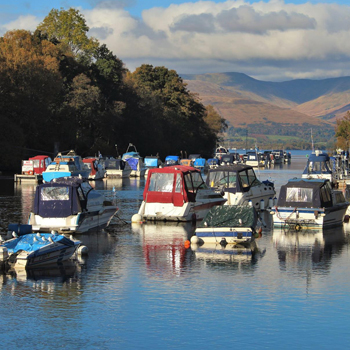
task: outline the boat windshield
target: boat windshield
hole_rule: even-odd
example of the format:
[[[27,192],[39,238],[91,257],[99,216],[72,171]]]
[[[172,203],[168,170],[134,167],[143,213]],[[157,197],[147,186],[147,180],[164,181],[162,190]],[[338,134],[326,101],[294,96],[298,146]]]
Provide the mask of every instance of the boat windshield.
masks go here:
[[[228,188],[236,187],[237,176],[236,172],[219,171],[217,172],[213,172],[208,175],[210,177],[209,180],[210,187],[230,187]]]
[[[287,188],[286,195],[286,201],[289,202],[308,202],[312,203],[313,193],[313,189],[311,188],[296,188],[292,187],[294,188]]]
[[[69,188],[67,187],[43,187],[41,190],[40,197],[42,201],[48,201],[65,200],[69,200]]]
[[[242,183],[243,187],[251,187],[258,186],[262,183],[256,178],[256,175],[253,169],[247,169],[246,171],[242,171],[238,174]]]
[[[149,186],[148,191],[161,192],[172,192],[173,188],[174,178],[174,174],[170,173],[153,173],[151,176],[150,182]],[[176,189],[178,187],[177,183]],[[177,181],[178,183],[178,178],[177,177]]]

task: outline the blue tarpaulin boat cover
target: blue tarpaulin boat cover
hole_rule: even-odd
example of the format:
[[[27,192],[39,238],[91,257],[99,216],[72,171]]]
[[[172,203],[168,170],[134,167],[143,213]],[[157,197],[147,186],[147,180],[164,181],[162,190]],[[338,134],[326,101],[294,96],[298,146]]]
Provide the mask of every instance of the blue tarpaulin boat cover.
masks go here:
[[[206,159],[204,158],[197,158],[194,162],[194,166],[197,167],[204,167],[206,163]]]
[[[29,252],[33,252],[47,245],[53,243],[49,241],[49,236],[53,242],[57,242],[64,245],[69,247],[74,246],[75,243],[71,240],[62,235],[58,235],[47,233],[43,233],[39,235],[34,233],[30,233],[32,234],[27,234],[11,240],[3,243],[2,246],[6,247],[10,253],[15,253],[22,250]]]
[[[126,160],[129,164],[133,171],[134,169],[135,171],[138,170],[137,167],[139,160],[139,158],[127,158]]]
[[[144,163],[146,167],[158,167],[158,158],[154,157],[155,158],[149,158],[147,157],[144,159]]]

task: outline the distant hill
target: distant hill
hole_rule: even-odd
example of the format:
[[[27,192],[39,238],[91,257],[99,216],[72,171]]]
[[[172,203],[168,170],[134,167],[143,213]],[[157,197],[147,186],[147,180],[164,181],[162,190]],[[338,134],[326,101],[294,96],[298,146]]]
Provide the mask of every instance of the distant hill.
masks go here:
[[[264,132],[273,135],[277,135],[281,133],[285,135],[296,134],[300,137],[304,137],[303,128],[315,128],[321,139],[329,139],[331,134],[334,134],[335,119],[343,117],[350,108],[350,77],[346,77],[318,80],[301,79],[282,82],[271,82],[259,81],[241,73],[207,73],[209,74],[192,75],[186,74],[182,76],[190,91],[198,94],[204,105],[212,104],[229,123],[232,127],[249,129],[250,133],[264,130]]]

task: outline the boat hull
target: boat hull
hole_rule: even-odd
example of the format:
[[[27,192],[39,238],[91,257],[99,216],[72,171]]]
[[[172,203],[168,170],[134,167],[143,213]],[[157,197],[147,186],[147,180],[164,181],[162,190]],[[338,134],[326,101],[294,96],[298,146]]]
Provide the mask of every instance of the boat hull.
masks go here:
[[[198,238],[205,243],[214,243],[219,244],[224,240],[228,244],[240,244],[251,243],[255,238],[255,233],[251,228],[243,227],[234,227],[208,228],[202,227],[204,228],[197,228],[195,233]]]
[[[273,216],[273,222],[274,226],[281,227],[287,226],[302,229],[306,228],[310,229],[315,228],[322,228],[338,226],[342,225],[348,205],[346,202],[330,208],[303,208],[281,207],[276,207],[272,209],[271,213]]]
[[[45,232],[49,231],[54,230],[60,233],[71,232],[78,233],[82,233],[99,228],[103,228],[107,227],[114,216],[118,210],[118,208],[114,206],[110,206],[95,212],[88,212],[80,213],[66,217],[58,218],[60,217],[50,217],[44,218],[39,215],[35,215],[34,213],[30,213],[28,224],[32,225],[32,230],[35,232]]]

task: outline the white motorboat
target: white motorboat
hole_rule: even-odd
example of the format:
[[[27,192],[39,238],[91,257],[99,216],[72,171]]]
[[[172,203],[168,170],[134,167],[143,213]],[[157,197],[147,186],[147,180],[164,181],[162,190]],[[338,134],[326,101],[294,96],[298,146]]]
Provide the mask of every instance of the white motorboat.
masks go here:
[[[200,220],[204,217],[211,207],[224,204],[226,201],[221,194],[217,193],[212,189],[207,187],[203,179],[199,170],[192,167],[177,165],[179,166],[171,166],[162,168],[150,169],[149,172],[143,195],[143,200],[138,213],[133,217],[133,221],[149,220],[172,221],[191,221]]]
[[[196,228],[195,235],[191,237],[191,243],[201,244],[206,243],[212,243],[224,245],[229,244],[251,244],[259,235],[256,228],[258,220],[255,208],[251,206],[224,205],[213,207],[207,214],[201,223],[199,227]]]
[[[332,182],[336,181],[335,177],[333,176],[332,167],[330,162],[330,158],[328,154],[318,150],[311,154],[307,161],[307,164],[302,174],[302,179],[327,179]]]
[[[89,180],[100,180],[104,178],[106,173],[106,171],[103,166],[99,161],[99,158],[92,157],[88,157],[83,159],[83,162],[86,168],[90,170],[88,177]]]
[[[118,210],[112,191],[108,191],[95,190],[90,186],[88,182],[76,177],[63,178],[55,179],[48,183],[37,186],[34,201],[34,209],[29,215],[28,224],[32,226],[33,231],[47,232],[53,230],[60,232],[73,232],[82,233],[93,229],[107,227],[111,220]]]
[[[60,263],[71,258],[72,256],[81,244],[80,241],[71,239],[53,232],[51,233],[30,233],[18,236],[14,233],[15,237],[2,243],[0,246],[0,250],[2,255],[1,259],[10,265],[16,267],[20,266],[26,268]]]
[[[277,204],[270,212],[273,216],[273,220],[274,226],[289,227],[297,229],[295,230],[314,228],[322,228],[342,225],[347,208],[349,204],[345,199],[342,191],[333,189],[329,179],[290,179],[287,184],[282,186],[280,192]]]
[[[117,158],[119,159],[113,158],[106,158],[101,161],[106,171],[106,177],[109,178],[129,178],[132,171],[132,169],[128,162],[124,160]]]
[[[227,200],[226,205],[248,205],[250,201],[256,210],[263,210],[268,207],[272,206],[275,193],[274,184],[268,180],[261,182],[257,179],[254,169],[250,166],[239,164],[234,164],[236,165],[223,166],[209,170],[206,180],[207,185],[218,192],[222,192]]]

